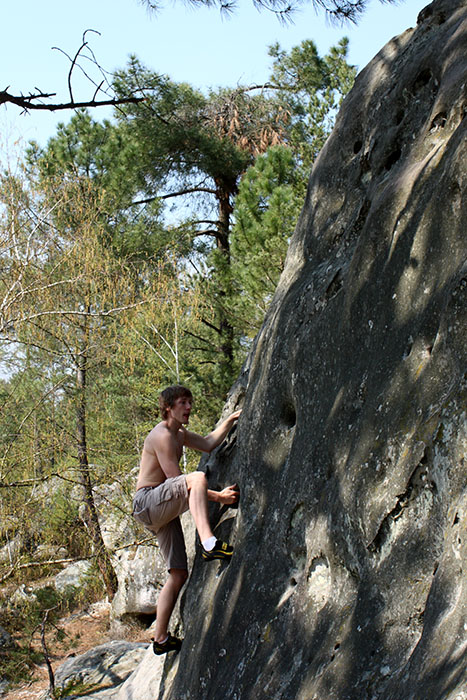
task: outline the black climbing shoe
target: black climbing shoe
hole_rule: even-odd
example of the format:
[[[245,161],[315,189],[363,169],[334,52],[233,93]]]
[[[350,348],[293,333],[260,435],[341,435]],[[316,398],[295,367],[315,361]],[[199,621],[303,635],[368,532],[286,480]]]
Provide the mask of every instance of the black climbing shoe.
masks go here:
[[[169,634],[168,638],[165,642],[161,643],[153,641],[153,650],[156,655],[160,655],[173,651],[179,652],[182,644],[182,640],[173,636]]]
[[[217,559],[228,560],[232,557],[233,551],[233,547],[226,543],[216,539],[216,544],[212,550],[208,551],[202,548],[202,558],[206,561]]]

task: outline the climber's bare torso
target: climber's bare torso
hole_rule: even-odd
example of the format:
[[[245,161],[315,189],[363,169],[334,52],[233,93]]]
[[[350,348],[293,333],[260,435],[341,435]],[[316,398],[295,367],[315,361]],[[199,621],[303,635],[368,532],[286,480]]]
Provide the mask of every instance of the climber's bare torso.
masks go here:
[[[186,430],[182,425],[175,435],[168,428],[166,421],[162,421],[151,430],[144,443],[140,464],[140,470],[136,487],[138,489],[145,487],[156,487],[165,481],[168,476],[173,477],[181,474],[179,463],[182,456],[183,448],[185,442]],[[158,452],[162,449],[167,454],[172,457],[169,461],[170,474],[165,473],[161,466],[158,456]]]

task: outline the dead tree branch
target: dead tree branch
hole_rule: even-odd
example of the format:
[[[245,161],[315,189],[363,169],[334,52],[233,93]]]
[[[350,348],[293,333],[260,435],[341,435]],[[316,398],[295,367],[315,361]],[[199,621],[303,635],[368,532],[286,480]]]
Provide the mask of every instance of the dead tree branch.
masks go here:
[[[55,696],[55,678],[46,643],[45,635],[49,612],[50,613],[59,606],[53,606],[55,607],[45,610],[41,625],[41,643],[43,651],[45,661],[47,666],[49,681],[49,693],[52,698],[56,697]]]
[[[26,96],[21,95],[19,96],[12,95],[5,90],[0,92],[0,104],[11,103],[23,108],[23,112],[28,112],[32,110],[54,111],[89,107],[91,108],[105,106],[115,106],[125,104],[134,104],[142,102],[146,98],[139,98],[134,96],[123,98],[114,98],[106,100],[97,100],[93,99],[88,101],[46,104],[42,103],[35,103],[34,100],[56,97],[56,93],[44,93],[36,89],[37,93],[31,93]]]
[[[69,96],[70,100],[66,102],[45,103],[41,101],[56,97],[57,93],[46,93],[36,87],[34,92],[31,92],[27,95],[14,95],[8,92],[9,87],[0,92],[0,104],[13,104],[23,109],[23,113],[27,113],[31,110],[40,110],[52,112],[62,110],[83,108],[87,107],[114,106],[125,104],[136,104],[144,101],[146,97],[137,97],[133,95],[121,98],[113,97],[102,100],[95,99],[100,91],[107,95],[109,94],[101,87],[105,83],[111,89],[106,73],[97,60],[86,38],[86,34],[90,32],[100,35],[96,30],[88,29],[83,33],[81,46],[72,57],[59,47],[52,48],[59,51],[68,58],[71,64],[67,79]],[[73,72],[77,67],[91,84],[96,88],[91,100],[75,101],[72,84]],[[99,84],[93,79],[78,61],[84,59],[89,61],[96,67],[104,78]],[[90,53],[89,57],[83,54],[84,49]]]

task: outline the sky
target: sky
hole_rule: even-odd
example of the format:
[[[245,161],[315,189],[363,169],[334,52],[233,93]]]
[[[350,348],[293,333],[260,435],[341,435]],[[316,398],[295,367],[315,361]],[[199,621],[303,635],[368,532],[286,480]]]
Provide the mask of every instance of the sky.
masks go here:
[[[198,88],[257,84],[267,80],[271,65],[267,47],[276,42],[287,50],[307,39],[313,39],[321,56],[343,36],[349,36],[350,46],[348,61],[362,69],[391,38],[414,26],[419,11],[428,4],[428,0],[411,0],[390,4],[373,0],[357,25],[335,26],[308,3],[295,15],[293,24],[284,25],[271,13],[256,10],[251,0],[240,0],[237,10],[228,18],[223,18],[217,9],[189,7],[180,0],[168,3],[156,14],[150,14],[138,0],[40,0],[23,0],[19,3],[3,2],[0,14],[3,31],[0,46],[0,90],[6,89],[13,94],[27,94],[37,88],[45,92],[57,92],[56,101],[69,101],[67,84],[70,62],[66,55],[73,56],[82,44],[84,30],[93,29],[85,35],[100,66],[111,72],[126,65],[129,55],[135,54],[147,68],[167,75],[174,80],[188,82]],[[11,104],[0,106],[0,148],[4,153],[33,139],[44,145],[54,133],[58,122],[70,120],[72,112],[21,114],[21,110]],[[72,83],[75,100],[92,99],[93,87],[74,70]],[[109,117],[111,113],[100,108],[92,113],[95,119]],[[90,61],[84,60],[83,64],[96,80]]]

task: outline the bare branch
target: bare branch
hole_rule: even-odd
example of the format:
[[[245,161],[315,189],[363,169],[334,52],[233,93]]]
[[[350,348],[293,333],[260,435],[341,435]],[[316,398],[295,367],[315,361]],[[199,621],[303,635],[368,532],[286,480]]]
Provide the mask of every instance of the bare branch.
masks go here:
[[[194,225],[204,224],[208,225],[217,226],[219,225],[219,221],[217,220],[195,220],[191,222]]]
[[[45,635],[48,618],[49,613],[58,607],[58,605],[46,610],[43,617],[41,625],[41,643],[45,660],[47,666],[49,681],[49,693],[53,698],[55,695],[55,678],[46,643]]]
[[[42,394],[32,407],[26,414],[21,422],[17,431],[17,436],[20,434],[21,430],[25,423],[39,405],[53,392],[62,385],[66,378],[62,378],[61,380],[52,386],[49,390]],[[1,459],[1,463],[3,464],[8,456],[11,449],[16,438],[14,438],[6,447]],[[0,487],[3,486],[0,482]]]
[[[208,236],[215,237],[215,238],[219,237],[219,230],[211,230],[206,230],[193,232],[193,236],[195,237]]]
[[[53,50],[57,50],[64,54],[70,61],[71,65],[68,77],[68,87],[71,101],[74,102],[74,99],[72,89],[72,77],[73,71],[77,66],[89,81],[95,85],[96,84],[77,61],[81,54],[81,53],[85,47],[90,51],[92,58],[85,57],[98,67],[102,71],[102,70],[98,63],[85,38],[88,32],[92,32],[101,36],[100,32],[92,29],[88,29],[83,33],[82,44],[72,59],[62,48],[52,46]],[[104,81],[102,81],[98,87],[94,95],[94,99]]]
[[[194,193],[201,192],[207,193],[215,195],[218,193],[211,188],[201,187],[197,187],[189,188],[176,192],[166,194],[160,196],[160,199],[167,199],[173,197]]]
[[[103,79],[96,88],[96,90],[93,96],[93,99],[94,101],[98,93],[101,89],[102,86],[104,82],[104,80]]]
[[[106,71],[101,67],[96,58],[86,39],[87,33],[92,32],[100,36],[100,32],[93,29],[88,29],[83,33],[81,45],[72,58],[66,51],[58,47],[51,47],[67,57],[71,64],[67,79],[70,102],[48,104],[41,101],[56,97],[56,93],[46,93],[37,88],[28,95],[13,95],[8,92],[9,87],[0,92],[0,105],[10,103],[21,107],[26,114],[30,110],[36,110],[55,111],[69,109],[75,109],[87,107],[114,106],[125,104],[135,104],[145,101],[145,97],[128,96],[120,98],[114,97],[107,100],[96,100],[97,94],[101,91],[108,94],[102,87],[105,81],[110,89],[109,81],[106,76]],[[72,82],[73,72],[77,67],[96,89],[91,100],[76,101],[73,94]],[[90,61],[100,72],[104,79],[98,84],[84,69],[77,60],[81,58]],[[84,48],[89,52],[90,56],[83,55]]]
[[[38,312],[26,316],[13,318],[8,321],[8,326],[12,326],[19,323],[29,322],[37,318],[48,316],[75,316],[82,317],[105,318],[117,313],[138,307],[144,304],[155,301],[155,297],[119,307],[112,308],[106,311],[64,310],[54,310]]]
[[[196,339],[202,342],[207,346],[211,348],[215,349],[216,347],[212,342],[196,334],[191,332],[192,331],[185,330],[185,335],[187,335]],[[205,351],[205,348],[196,348],[204,351]]]
[[[0,104],[11,103],[23,108],[24,112],[31,110],[55,111],[88,107],[113,106],[124,104],[134,104],[142,102],[145,98],[132,97],[122,98],[116,98],[105,100],[94,100],[78,102],[71,101],[67,103],[59,103],[51,104],[35,103],[34,100],[56,97],[56,93],[42,93],[44,92],[31,93],[26,97],[22,95],[18,96],[12,95],[6,91],[0,91]]]
[[[135,327],[134,331],[141,339],[156,355],[170,371],[173,371],[172,367],[171,367],[167,361],[156,349]],[[173,349],[172,352],[173,354]]]
[[[56,565],[64,564],[73,562],[79,560],[79,558],[69,558],[58,560],[53,560],[37,562],[29,562],[21,564],[15,564],[4,574],[0,578],[0,584],[1,584],[15,573],[16,571],[27,568],[32,568],[41,566]]]

